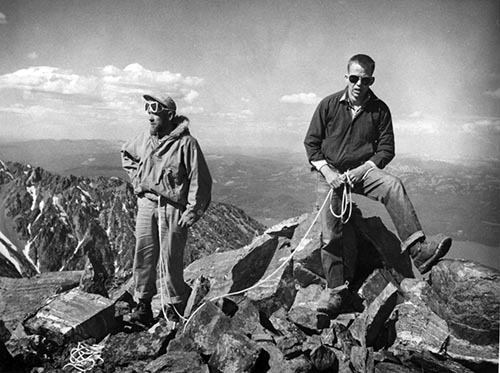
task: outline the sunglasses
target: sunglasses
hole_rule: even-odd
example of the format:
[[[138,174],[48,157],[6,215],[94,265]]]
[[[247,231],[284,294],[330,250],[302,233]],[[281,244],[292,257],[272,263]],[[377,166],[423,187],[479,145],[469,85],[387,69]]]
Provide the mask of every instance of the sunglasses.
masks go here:
[[[361,84],[366,86],[367,85],[371,85],[373,81],[373,78],[371,77],[361,77],[354,75],[350,75],[348,78],[351,83],[355,84],[359,81],[357,80],[361,80]]]
[[[149,101],[145,103],[145,111],[148,111],[146,112],[156,114],[166,110],[167,110],[163,105],[155,101]]]

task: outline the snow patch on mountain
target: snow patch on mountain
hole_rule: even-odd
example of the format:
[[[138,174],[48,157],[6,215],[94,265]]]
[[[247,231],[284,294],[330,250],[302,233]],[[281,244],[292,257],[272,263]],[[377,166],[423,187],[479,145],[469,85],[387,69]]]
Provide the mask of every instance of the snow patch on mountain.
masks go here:
[[[13,264],[19,273],[23,273],[23,271],[20,264],[16,258],[11,254],[11,251],[15,251],[16,250],[15,245],[13,245],[11,241],[0,231],[0,254],[1,254],[8,260]]]

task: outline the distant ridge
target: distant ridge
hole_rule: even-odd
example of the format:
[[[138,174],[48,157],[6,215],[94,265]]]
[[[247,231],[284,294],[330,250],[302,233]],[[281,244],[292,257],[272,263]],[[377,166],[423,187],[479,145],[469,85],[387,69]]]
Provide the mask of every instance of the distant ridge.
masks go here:
[[[88,257],[97,258],[104,266],[109,274],[121,276],[131,270],[135,238],[134,234],[136,207],[136,199],[129,183],[122,179],[101,177],[91,179],[83,177],[55,175],[41,168],[19,163],[0,162],[0,238],[0,268],[13,277],[17,275],[30,276],[40,272],[83,269]],[[263,232],[264,226],[248,216],[240,209],[229,204],[214,202],[205,215],[191,231],[186,252],[186,264],[210,252],[231,250],[246,245],[256,236]]]

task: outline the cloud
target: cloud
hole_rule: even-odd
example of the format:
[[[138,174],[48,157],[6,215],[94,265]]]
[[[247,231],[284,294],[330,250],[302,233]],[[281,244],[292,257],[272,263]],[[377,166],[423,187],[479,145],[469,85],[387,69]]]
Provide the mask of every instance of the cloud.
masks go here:
[[[201,114],[205,112],[204,108],[203,107],[189,106],[185,106],[178,109],[178,113],[184,115],[197,114]]]
[[[28,53],[27,57],[32,60],[34,60],[38,59],[39,56],[37,52],[33,51],[34,52]]]
[[[215,117],[228,121],[244,120],[243,121],[253,118],[254,114],[251,110],[247,109],[245,109],[238,112],[218,112],[213,114]]]
[[[316,104],[320,101],[320,98],[314,93],[296,93],[298,94],[285,95],[280,98],[280,102],[286,103],[301,104],[305,104],[309,105]]]
[[[0,24],[7,24],[7,17],[5,16],[6,15],[0,12]]]
[[[488,91],[484,92],[484,95],[497,99],[500,99],[500,88],[497,89],[493,91]]]
[[[47,66],[37,66],[31,67],[0,76],[0,89],[12,89],[21,91],[26,99],[32,96],[41,96],[45,95],[47,100],[70,100],[73,95],[74,101],[87,103],[89,102],[100,103],[101,107],[107,107],[111,109],[130,109],[140,98],[145,92],[169,94],[177,100],[183,100],[190,105],[200,95],[194,88],[199,86],[203,83],[203,79],[196,77],[185,77],[181,74],[164,71],[157,72],[146,69],[139,64],[135,63],[126,66],[123,70],[111,65],[103,67],[92,74],[84,75],[78,74],[70,70]]]
[[[478,135],[500,135],[500,118],[490,118],[486,119],[480,119],[473,121],[468,122],[462,125],[462,131],[469,134]]]
[[[439,119],[435,118],[429,118],[424,116],[417,112],[416,112],[406,117],[400,118],[393,118],[393,124],[396,131],[404,132],[408,134],[419,135],[434,135],[438,133],[443,130],[443,126]]]

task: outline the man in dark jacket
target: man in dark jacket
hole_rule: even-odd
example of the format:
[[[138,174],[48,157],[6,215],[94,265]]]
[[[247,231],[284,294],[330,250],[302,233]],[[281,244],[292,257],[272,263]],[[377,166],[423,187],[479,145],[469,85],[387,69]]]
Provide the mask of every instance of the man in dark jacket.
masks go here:
[[[135,286],[135,297],[138,301],[138,306],[131,316],[131,320],[149,324],[153,319],[151,307],[151,299],[156,293],[157,265],[160,260],[161,284],[165,281],[166,299],[169,309],[167,314],[174,316],[182,315],[191,289],[183,280],[183,259],[188,230],[205,212],[211,200],[212,180],[202,151],[195,138],[190,135],[188,128],[188,118],[176,115],[176,104],[170,96],[157,96],[145,95],[145,108],[149,116],[149,129],[122,147],[122,165],[130,177],[137,199],[138,208],[136,224],[136,242],[133,271]]]
[[[332,315],[337,313],[343,308],[350,297],[346,283],[352,279],[354,268],[350,268],[353,262],[345,259],[349,256],[343,241],[344,224],[349,216],[349,207],[346,200],[349,191],[383,202],[394,223],[401,241],[402,250],[408,250],[415,265],[422,274],[428,272],[435,263],[448,252],[451,245],[451,238],[440,235],[426,238],[411,202],[401,181],[395,177],[382,170],[395,157],[394,138],[391,115],[388,106],[369,89],[375,79],[373,75],[375,63],[368,55],[355,55],[348,62],[346,79],[347,87],[343,90],[324,98],[319,104],[312,118],[304,143],[309,161],[318,172],[318,200],[320,204],[331,193],[330,205],[321,210],[322,235],[322,248],[321,252],[322,264],[328,285],[320,299],[318,310]]]

